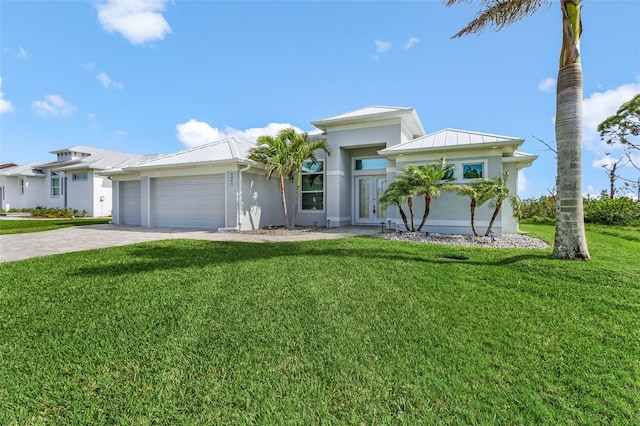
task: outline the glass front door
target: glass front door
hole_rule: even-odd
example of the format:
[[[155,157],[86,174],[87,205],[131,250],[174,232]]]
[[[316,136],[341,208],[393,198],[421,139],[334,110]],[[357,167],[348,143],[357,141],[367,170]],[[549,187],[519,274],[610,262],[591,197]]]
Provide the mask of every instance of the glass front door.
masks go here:
[[[387,184],[385,175],[379,176],[357,176],[355,179],[355,198],[356,202],[355,209],[355,223],[360,224],[378,224],[382,221],[386,220],[386,209],[379,204],[379,199],[386,189]]]

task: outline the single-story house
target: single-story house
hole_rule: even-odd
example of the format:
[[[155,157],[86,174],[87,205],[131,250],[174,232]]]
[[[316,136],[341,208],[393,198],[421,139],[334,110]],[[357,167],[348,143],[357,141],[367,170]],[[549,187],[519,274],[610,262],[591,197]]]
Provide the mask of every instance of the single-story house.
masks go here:
[[[139,162],[147,157],[139,155],[106,150],[84,146],[76,146],[49,152],[56,155],[56,160],[49,163],[34,163],[0,169],[0,196],[2,203],[2,208],[8,210],[12,208],[21,209],[41,206],[53,208],[73,208],[81,214],[84,210],[89,217],[110,216],[112,209],[112,182],[108,177],[97,173]]]
[[[396,207],[382,207],[377,200],[402,167],[409,164],[420,165],[446,158],[447,164],[454,165],[455,183],[466,183],[477,177],[495,177],[509,171],[509,188],[516,194],[518,170],[530,165],[538,156],[517,152],[524,139],[449,129],[430,134],[426,134],[414,108],[371,106],[313,122],[314,129],[308,132],[310,138],[326,140],[332,151],[330,156],[318,152],[318,164],[304,166],[302,188],[296,224],[310,226],[386,225],[394,229],[402,229],[402,224]],[[182,151],[100,172],[113,180],[113,223],[146,227],[174,227],[231,230],[246,230],[284,224],[277,179],[265,180],[263,166],[248,159],[248,151],[254,144],[236,136]],[[453,193],[445,193],[433,203],[425,231],[470,234],[469,200]],[[518,232],[517,223],[509,206],[505,205],[494,226],[496,234]],[[485,206],[476,211],[476,222],[479,229],[488,224],[493,208]],[[287,195],[291,212],[295,195],[293,185],[289,185]],[[420,215],[424,200],[414,200],[415,210]]]

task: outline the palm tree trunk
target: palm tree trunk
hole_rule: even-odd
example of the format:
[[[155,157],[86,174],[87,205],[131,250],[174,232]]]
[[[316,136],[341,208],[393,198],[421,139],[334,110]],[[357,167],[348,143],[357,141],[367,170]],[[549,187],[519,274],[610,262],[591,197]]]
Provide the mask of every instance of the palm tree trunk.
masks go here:
[[[496,206],[491,219],[488,227],[485,233],[485,236],[489,236],[493,226],[494,222],[497,217],[503,203],[501,201],[497,201],[499,202],[496,202]]]
[[[409,230],[408,220],[406,214],[400,205],[398,205],[399,211],[405,227],[405,229]]]
[[[476,200],[472,198],[470,206],[471,218],[471,226],[474,236],[478,237],[478,234],[475,227],[475,216],[476,204]]]
[[[298,172],[297,182],[296,189],[296,196],[294,206],[294,210],[292,214],[291,225],[291,229],[294,229],[297,217],[297,213],[299,208],[299,204],[301,189],[301,181],[302,177],[301,172]]]
[[[281,194],[281,199],[283,211],[284,219],[284,223],[285,227],[289,227],[289,222],[288,218],[287,205],[286,201],[285,188],[284,175],[281,174],[279,177],[280,190]]]
[[[430,195],[426,195],[425,198],[425,209],[422,220],[418,228],[417,229],[418,232],[420,232],[426,221],[430,212],[430,205],[432,200],[432,196]]]
[[[557,152],[557,177],[558,181],[556,223],[556,230],[554,242],[553,257],[561,259],[581,259],[586,260],[590,259],[585,235],[581,181],[582,170],[581,165],[582,123],[582,72],[580,63],[576,62],[561,68],[558,75],[557,92],[556,130]]]
[[[553,256],[560,259],[590,259],[584,227],[583,204],[581,185],[582,169],[581,165],[583,82],[579,45],[582,28],[581,23],[580,0],[561,0],[563,36],[557,87],[556,122],[555,126],[557,149],[557,176],[558,186],[557,195],[556,228],[554,243]]]
[[[407,200],[409,210],[410,214],[411,226],[410,232],[415,232],[414,214],[413,207],[413,201],[412,197],[409,197]]]

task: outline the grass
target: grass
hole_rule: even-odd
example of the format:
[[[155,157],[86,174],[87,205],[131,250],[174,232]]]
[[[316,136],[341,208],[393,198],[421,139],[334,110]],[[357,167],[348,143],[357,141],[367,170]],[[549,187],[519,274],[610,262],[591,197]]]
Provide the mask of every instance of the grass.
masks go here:
[[[550,250],[500,250],[418,244],[363,237],[300,243],[256,244],[180,240],[146,243],[0,264],[0,424],[255,424],[639,424],[640,418],[640,273],[637,264],[640,242],[604,228],[588,228],[592,262],[557,261],[550,258]],[[552,227],[526,224],[526,230],[547,240],[554,238]]]
[[[27,219],[13,220],[9,219],[5,220],[0,220],[0,235],[46,231],[56,229],[74,226],[78,226],[98,224],[105,224],[110,222],[112,218],[84,218],[80,219],[76,218],[74,219]]]

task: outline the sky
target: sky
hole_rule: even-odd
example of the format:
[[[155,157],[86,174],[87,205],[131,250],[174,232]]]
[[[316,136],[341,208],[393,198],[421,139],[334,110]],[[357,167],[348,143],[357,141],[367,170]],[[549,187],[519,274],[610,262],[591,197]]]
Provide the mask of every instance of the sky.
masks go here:
[[[40,1],[0,0],[0,164],[54,161],[51,151],[81,145],[137,154],[169,153],[237,134],[250,140],[292,126],[302,131],[313,130],[311,122],[371,105],[414,107],[427,133],[449,128],[524,138],[521,150],[540,157],[519,175],[519,196],[527,198],[548,194],[554,187],[555,155],[540,140],[554,146],[555,87],[561,38],[559,2],[500,31],[451,39],[477,12],[478,1],[446,8],[443,1],[214,1],[176,0]],[[584,77],[583,192],[596,195],[609,186],[603,166],[623,155],[621,148],[600,142],[596,127],[640,90],[640,0],[583,0],[581,53]],[[621,176],[637,179],[640,173],[628,166],[621,169]]]

